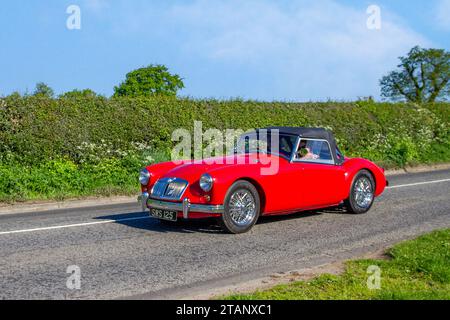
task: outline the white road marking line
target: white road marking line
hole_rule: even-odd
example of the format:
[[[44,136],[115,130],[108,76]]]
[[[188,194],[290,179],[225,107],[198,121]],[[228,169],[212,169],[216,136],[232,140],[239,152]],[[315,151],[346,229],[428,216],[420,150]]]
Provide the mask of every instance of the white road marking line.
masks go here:
[[[118,222],[129,221],[137,220],[146,219],[150,218],[150,216],[146,216],[142,217],[127,218],[112,220],[108,220],[92,222],[74,224],[66,225],[54,226],[38,228],[26,229],[0,232],[0,235],[3,235],[19,233],[24,233],[38,231],[39,231],[68,228],[85,226],[103,224]]]
[[[443,179],[441,180],[428,181],[413,183],[409,184],[397,185],[386,187],[386,189],[400,188],[413,186],[429,184],[440,183],[450,181],[450,179]]]

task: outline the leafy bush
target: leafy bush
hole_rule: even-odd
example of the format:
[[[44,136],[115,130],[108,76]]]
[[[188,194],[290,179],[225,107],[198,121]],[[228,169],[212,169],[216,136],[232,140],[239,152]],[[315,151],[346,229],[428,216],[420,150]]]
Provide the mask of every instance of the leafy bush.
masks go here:
[[[93,91],[94,90],[89,89],[77,90],[79,89],[74,89],[74,90],[66,92],[60,95],[59,94],[59,98],[72,99],[88,98],[91,97],[91,98],[98,97],[102,97]]]
[[[134,194],[136,190],[137,173],[142,164],[134,159],[112,159],[106,159],[100,164],[79,165],[67,159],[50,160],[30,167],[17,163],[0,164],[0,201],[12,201],[34,199],[44,199],[48,198],[59,199],[82,196],[95,195],[108,196],[118,194]]]
[[[426,105],[379,103],[368,101],[352,103],[294,103],[246,101],[238,100],[227,101],[179,99],[171,97],[125,98],[82,97],[75,99],[53,99],[38,97],[9,96],[0,100],[0,198],[8,198],[18,194],[17,198],[55,197],[57,193],[67,195],[91,194],[103,190],[133,190],[137,171],[143,164],[168,160],[173,143],[170,136],[175,129],[184,128],[192,131],[195,121],[202,121],[203,130],[214,128],[221,130],[229,128],[242,129],[279,125],[296,126],[322,126],[333,130],[344,155],[368,158],[385,166],[395,167],[418,163],[450,161],[450,137],[449,133],[450,103],[439,103]]]
[[[140,68],[128,73],[126,76],[126,80],[117,87],[114,88],[115,96],[127,96],[132,97],[147,96],[160,95],[175,96],[178,90],[184,88],[184,84],[181,78],[175,74],[171,74],[166,66],[162,65],[149,65],[151,66]]]

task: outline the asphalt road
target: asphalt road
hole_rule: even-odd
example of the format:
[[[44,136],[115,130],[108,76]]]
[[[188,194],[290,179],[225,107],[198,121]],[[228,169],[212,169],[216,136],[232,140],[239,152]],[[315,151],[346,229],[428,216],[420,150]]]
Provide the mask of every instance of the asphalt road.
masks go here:
[[[137,298],[177,298],[196,294],[212,288],[256,278],[277,272],[299,269],[356,256],[385,247],[399,241],[436,229],[450,227],[450,170],[402,175],[389,177],[391,188],[378,198],[370,212],[363,215],[351,215],[335,209],[304,213],[281,217],[264,218],[248,234],[236,235],[224,234],[210,222],[185,223],[176,227],[167,227],[139,212],[139,205],[126,205],[0,216],[0,299],[101,299],[130,297]],[[81,273],[80,289],[68,289],[66,284],[70,274],[66,272],[68,266],[77,265]]]

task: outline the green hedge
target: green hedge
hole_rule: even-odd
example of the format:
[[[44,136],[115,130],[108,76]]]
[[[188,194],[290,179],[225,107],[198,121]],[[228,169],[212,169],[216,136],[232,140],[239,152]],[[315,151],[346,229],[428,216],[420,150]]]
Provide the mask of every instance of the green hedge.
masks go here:
[[[364,102],[346,103],[289,103],[277,102],[197,100],[158,97],[154,98],[117,98],[49,99],[33,97],[9,97],[0,99],[0,199],[19,194],[19,198],[39,197],[55,194],[54,190],[45,189],[52,184],[53,171],[45,168],[55,166],[68,167],[78,174],[85,172],[87,179],[76,176],[76,180],[86,180],[94,176],[91,172],[97,172],[96,184],[79,182],[64,189],[63,194],[90,194],[94,190],[115,189],[118,185],[120,190],[132,189],[127,175],[132,174],[144,163],[167,159],[172,146],[171,133],[178,128],[193,129],[194,121],[202,121],[204,130],[208,128],[226,129],[231,128],[245,129],[277,125],[300,126],[321,126],[332,129],[344,154],[365,157],[389,167],[403,166],[407,164],[450,161],[450,103],[440,103],[425,105]],[[27,172],[30,177],[16,180],[17,172]],[[107,169],[99,170],[106,163],[114,163]],[[114,179],[109,176],[116,171],[120,173]],[[31,177],[44,177],[35,181]]]

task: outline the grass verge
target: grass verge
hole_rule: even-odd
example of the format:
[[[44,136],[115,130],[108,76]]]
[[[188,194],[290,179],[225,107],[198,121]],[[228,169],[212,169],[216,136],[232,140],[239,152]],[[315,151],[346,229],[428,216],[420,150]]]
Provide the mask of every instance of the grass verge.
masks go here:
[[[268,299],[281,300],[296,300],[315,299],[319,300],[360,299],[379,299],[384,300],[407,299],[450,299],[450,228],[428,234],[416,239],[397,244],[386,252],[390,259],[384,260],[365,259],[346,262],[346,269],[344,273],[338,276],[326,274],[317,277],[309,281],[301,281],[283,285],[279,285],[267,290],[259,291],[249,294],[235,294],[224,298],[231,300],[264,300]],[[377,266],[381,272],[380,289],[369,289],[368,280],[372,283],[373,278],[368,278],[374,273],[367,273],[371,266]]]

